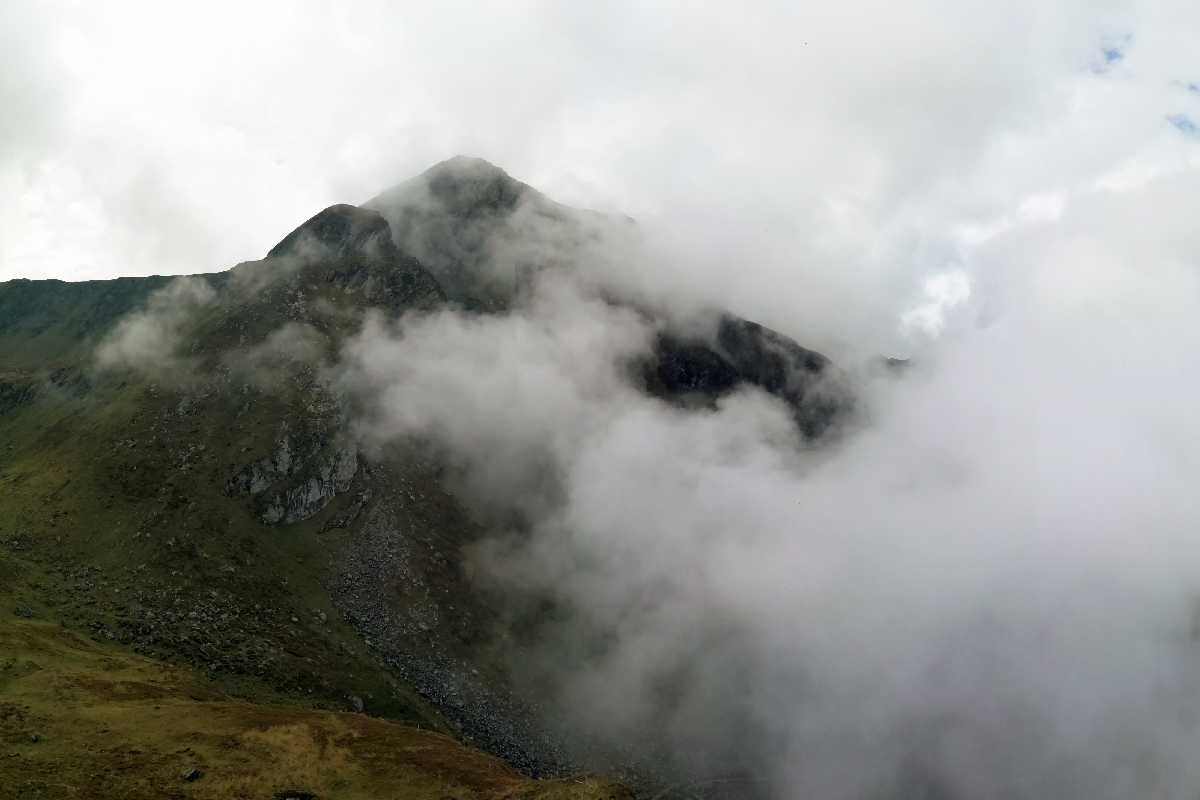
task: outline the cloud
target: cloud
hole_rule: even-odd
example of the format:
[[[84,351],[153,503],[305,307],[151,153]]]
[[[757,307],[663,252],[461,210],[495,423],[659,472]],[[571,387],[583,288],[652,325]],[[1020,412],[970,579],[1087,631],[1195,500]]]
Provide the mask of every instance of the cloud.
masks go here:
[[[288,377],[295,364],[305,364],[317,369],[323,368],[328,345],[327,336],[311,325],[295,322],[289,322],[269,333],[264,340],[246,349],[229,351],[222,360],[231,371],[235,379],[248,379],[263,387],[275,386]]]
[[[346,348],[345,383],[368,409],[358,433],[375,444],[415,438],[436,444],[456,471],[455,489],[494,529],[473,554],[477,572],[514,590],[554,597],[565,623],[546,627],[540,646],[511,654],[513,672],[556,698],[547,722],[585,763],[662,770],[664,760],[697,779],[763,776],[776,796],[1186,797],[1200,786],[1187,743],[1198,734],[1200,648],[1194,636],[1200,593],[1199,507],[1192,489],[1200,478],[1200,430],[1191,405],[1200,388],[1200,275],[1190,210],[1199,198],[1186,173],[1152,178],[1137,193],[1101,191],[1034,208],[978,246],[979,290],[956,274],[933,280],[925,299],[941,330],[904,375],[863,378],[858,387],[869,421],[830,448],[802,443],[785,408],[758,391],[737,392],[713,410],[681,411],[631,389],[620,363],[646,347],[654,327],[571,281],[549,275],[533,301],[504,316],[410,315],[393,328],[377,320]]]
[[[560,276],[547,276],[527,312],[501,316],[469,316],[452,311],[406,316],[394,331],[378,314],[367,317],[362,334],[347,344],[341,360],[345,385],[368,403],[372,413],[360,423],[359,434],[370,443],[408,437],[431,439],[447,451],[452,463],[464,467],[468,499],[489,509],[511,509],[536,518],[556,501],[563,458],[570,458],[595,428],[602,429],[625,405],[638,402],[638,396],[622,377],[627,360],[648,350],[652,327],[631,310],[614,307]]]
[[[6,5],[6,24],[0,35],[0,106],[6,110],[0,122],[0,167],[22,169],[22,160],[36,154],[46,138],[53,135],[62,101],[62,67],[55,62],[52,51],[53,26],[50,14],[37,4],[15,1]]]
[[[580,746],[631,756],[664,753],[703,773],[768,775],[778,796],[1193,797],[1200,786],[1188,745],[1197,735],[1195,608],[1200,572],[1196,549],[1200,374],[1198,142],[1179,121],[1197,117],[1199,10],[1189,2],[1023,2],[991,5],[862,0],[839,4],[381,4],[218,4],[197,15],[166,4],[65,4],[18,18],[18,71],[59,89],[17,94],[39,110],[14,128],[25,161],[0,163],[0,256],[5,276],[89,277],[216,270],[262,254],[300,221],[333,202],[358,202],[456,152],[484,157],[561,202],[636,216],[646,249],[592,258],[609,281],[657,299],[683,295],[692,308],[715,303],[846,361],[869,352],[917,356],[902,378],[880,377],[859,387],[871,423],[831,450],[799,445],[784,409],[755,391],[730,396],[717,409],[682,413],[630,390],[618,365],[645,347],[654,326],[572,282],[547,282],[534,302],[506,316],[470,318],[448,312],[369,324],[344,355],[345,380],[370,411],[359,434],[376,444],[411,436],[433,441],[454,465],[457,491],[500,530],[520,523],[525,538],[496,534],[475,555],[482,573],[528,591],[552,593],[574,621],[525,658],[529,676],[550,676]],[[112,364],[171,365],[174,307],[166,296],[123,325],[101,351]],[[183,307],[205,301],[180,289]]]
[[[902,325],[910,329],[919,330],[930,336],[937,336],[945,325],[945,316],[948,311],[966,301],[970,296],[969,282],[963,272],[948,272],[929,278],[923,287],[921,304],[904,313],[901,318]]]
[[[205,279],[193,277],[179,277],[150,295],[146,309],[126,315],[97,347],[95,354],[96,365],[101,368],[121,366],[138,370],[157,380],[172,380],[184,376],[188,369],[188,360],[178,353],[184,342],[182,328],[196,312],[212,304],[216,299],[216,293]]]
[[[705,4],[608,5],[604,10],[528,3],[493,6],[466,2],[425,8],[384,3],[215,5],[205,16],[154,3],[54,4],[13,23],[57,91],[34,91],[55,126],[31,163],[0,178],[0,255],[5,276],[80,278],[132,274],[208,273],[260,256],[297,223],[333,202],[359,202],[457,152],[484,157],[562,202],[632,215],[667,243],[681,267],[671,275],[739,312],[824,349],[861,345],[900,356],[914,347],[901,320],[927,279],[951,268],[974,272],[955,230],[1012,216],[1027,199],[1087,185],[1133,154],[1158,165],[1174,132],[1163,117],[1200,112],[1176,87],[1200,72],[1191,43],[1199,20],[1188,3],[1082,3],[1067,1],[966,9],[918,0],[898,4],[863,0],[830,8],[760,2],[732,9]],[[1123,53],[1103,74],[1091,70],[1104,47]]]

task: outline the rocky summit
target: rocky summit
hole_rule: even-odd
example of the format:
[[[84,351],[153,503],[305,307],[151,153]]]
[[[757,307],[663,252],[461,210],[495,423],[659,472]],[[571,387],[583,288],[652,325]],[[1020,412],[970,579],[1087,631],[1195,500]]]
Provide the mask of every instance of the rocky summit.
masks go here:
[[[644,794],[662,796],[677,775],[608,753],[590,763],[561,746],[566,733],[532,712],[537,700],[519,690],[498,651],[539,635],[554,609],[538,598],[512,596],[471,574],[462,555],[485,531],[447,476],[436,450],[413,442],[384,449],[363,447],[356,436],[357,404],[332,379],[343,345],[369,317],[453,309],[465,315],[517,314],[522,296],[544,271],[577,269],[583,250],[636,225],[630,220],[562,207],[483,160],[453,158],[359,206],[333,205],[299,226],[262,258],[214,275],[79,282],[15,280],[0,284],[0,742],[0,797],[386,796],[406,785],[405,797],[558,796],[616,798],[629,790],[584,771],[604,771]],[[829,436],[854,407],[834,364],[782,335],[718,309],[704,330],[662,324],[652,347],[625,370],[636,390],[682,409],[703,409],[744,385],[757,386],[790,406],[802,438]]]

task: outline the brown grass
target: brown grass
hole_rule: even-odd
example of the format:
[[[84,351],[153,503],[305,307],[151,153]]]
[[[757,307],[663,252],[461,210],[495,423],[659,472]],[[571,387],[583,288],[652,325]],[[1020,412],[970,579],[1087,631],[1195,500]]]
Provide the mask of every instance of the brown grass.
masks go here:
[[[189,798],[218,800],[272,798],[279,787],[302,788],[324,798],[404,798],[408,800],[568,800],[632,800],[627,790],[590,774],[555,780],[532,780],[498,759],[466,747],[450,737],[352,713],[321,711],[251,703],[222,696],[213,684],[190,672],[90,641],[53,623],[0,616],[0,798]],[[194,768],[204,773],[200,779],[185,782],[181,773]]]

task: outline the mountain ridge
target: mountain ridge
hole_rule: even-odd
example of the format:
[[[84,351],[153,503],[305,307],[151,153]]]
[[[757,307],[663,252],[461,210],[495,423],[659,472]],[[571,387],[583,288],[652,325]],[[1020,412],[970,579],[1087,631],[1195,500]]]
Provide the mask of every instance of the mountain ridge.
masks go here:
[[[350,433],[355,404],[329,381],[329,368],[369,314],[514,314],[542,271],[568,268],[578,245],[604,235],[604,225],[628,223],[562,207],[481,160],[450,160],[360,206],[332,205],[298,226],[260,259],[218,274],[76,283],[12,281],[0,284],[0,538],[1,560],[40,578],[10,580],[0,592],[44,616],[152,658],[187,665],[233,697],[325,710],[358,711],[455,735],[537,776],[594,766],[644,786],[649,772],[628,769],[612,753],[591,764],[577,763],[509,685],[497,634],[536,637],[555,612],[539,599],[503,595],[471,578],[463,554],[485,531],[444,480],[435,455],[407,444],[368,457]],[[754,385],[788,404],[804,437],[826,436],[853,407],[828,359],[754,323],[722,313],[709,335],[679,334],[664,322],[651,349],[628,369],[638,390],[682,409],[708,407],[739,386]],[[412,199],[424,192],[437,201],[421,206]],[[511,266],[512,283],[496,280]]]

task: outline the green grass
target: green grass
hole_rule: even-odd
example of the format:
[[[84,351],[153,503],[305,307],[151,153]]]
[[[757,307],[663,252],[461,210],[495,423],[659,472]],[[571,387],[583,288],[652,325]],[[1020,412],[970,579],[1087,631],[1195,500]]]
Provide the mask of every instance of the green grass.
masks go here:
[[[139,310],[164,279],[119,281],[120,286],[17,282],[0,285],[0,604],[32,610],[34,619],[13,622],[17,629],[59,632],[72,647],[99,647],[128,663],[155,665],[207,686],[228,708],[272,708],[325,726],[322,741],[345,738],[346,714],[360,708],[382,725],[403,725],[475,741],[516,759],[527,755],[472,724],[474,713],[439,681],[469,675],[475,696],[506,696],[510,664],[496,654],[495,623],[510,601],[466,578],[463,554],[481,530],[419,456],[397,447],[358,471],[351,487],[313,517],[293,524],[266,525],[262,516],[270,497],[309,478],[302,470],[257,497],[229,496],[224,488],[245,467],[273,454],[285,434],[294,452],[311,455],[308,468],[337,448],[347,412],[323,385],[319,365],[279,359],[252,369],[238,359],[286,323],[300,323],[315,330],[327,359],[358,329],[372,290],[391,313],[442,297],[432,281],[388,284],[386,279],[420,267],[407,262],[396,269],[350,254],[291,273],[280,272],[250,294],[228,274],[207,278],[222,292],[219,304],[195,312],[183,326],[177,357],[190,364],[190,373],[147,374],[126,368],[96,369],[94,350],[125,314]],[[414,580],[407,582],[357,558],[368,514],[378,508],[392,519]],[[351,511],[360,488],[374,491],[370,504],[351,527],[325,528]],[[333,278],[363,268],[367,289],[343,289]],[[330,595],[331,577],[353,573],[349,594]],[[50,695],[41,713],[53,716]],[[393,638],[381,646],[375,630]]]
[[[230,697],[216,683],[194,672],[133,654],[118,645],[99,643],[51,621],[18,619],[0,611],[0,798],[270,798],[278,788],[304,789],[324,798],[382,798],[480,800],[487,798],[554,800],[631,798],[626,789],[591,774],[539,781],[522,776],[502,761],[469,748],[444,735],[353,713],[311,710],[276,704],[256,704]],[[181,775],[192,768],[204,774],[189,782]]]
[[[262,501],[224,495],[226,481],[248,464],[272,453],[285,424],[294,448],[319,449],[340,427],[337,409],[321,403],[313,372],[290,365],[263,384],[221,368],[223,354],[254,344],[288,320],[269,293],[203,311],[190,320],[183,340],[201,369],[191,380],[162,379],[123,369],[96,371],[92,356],[96,342],[165,281],[159,278],[83,285],[52,282],[0,284],[0,309],[7,310],[0,332],[0,546],[40,575],[20,589],[29,602],[76,630],[110,637],[141,653],[200,670],[229,693],[251,699],[346,711],[360,697],[372,714],[450,732],[441,716],[363,645],[360,636],[335,613],[323,588],[323,571],[347,532],[317,533],[327,517],[345,510],[353,489],[312,520],[278,527],[261,522]],[[352,310],[362,300],[326,284],[318,275],[310,280],[309,295]],[[334,313],[328,347],[354,328]],[[277,490],[305,479],[302,475],[284,481]]]

